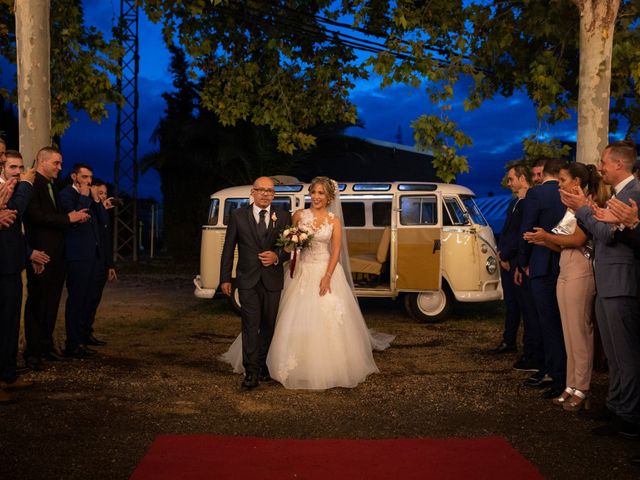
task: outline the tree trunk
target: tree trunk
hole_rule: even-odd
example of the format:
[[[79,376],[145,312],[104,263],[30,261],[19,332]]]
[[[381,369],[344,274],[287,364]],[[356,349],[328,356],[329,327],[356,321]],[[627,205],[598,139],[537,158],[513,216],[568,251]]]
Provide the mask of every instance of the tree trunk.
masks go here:
[[[615,24],[621,0],[573,0],[580,12],[580,59],[579,82],[577,146],[576,161],[584,163],[596,164],[599,160],[601,152],[608,143],[612,48]]]
[[[26,165],[30,166],[34,162],[37,151],[44,146],[51,145],[50,67],[50,0],[15,0],[17,68],[17,81],[19,124],[19,149],[22,154]]]

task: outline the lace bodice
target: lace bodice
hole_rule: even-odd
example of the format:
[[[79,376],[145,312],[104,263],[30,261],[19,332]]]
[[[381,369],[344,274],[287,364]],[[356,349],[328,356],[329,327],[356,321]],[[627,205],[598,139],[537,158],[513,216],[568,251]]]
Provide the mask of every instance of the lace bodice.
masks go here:
[[[327,219],[320,225],[314,224],[314,215],[310,209],[304,209],[300,217],[299,225],[313,235],[313,239],[308,247],[302,250],[301,257],[302,261],[306,263],[328,262],[330,255],[331,240],[333,229],[333,224]],[[333,219],[334,215],[330,212],[328,218]]]

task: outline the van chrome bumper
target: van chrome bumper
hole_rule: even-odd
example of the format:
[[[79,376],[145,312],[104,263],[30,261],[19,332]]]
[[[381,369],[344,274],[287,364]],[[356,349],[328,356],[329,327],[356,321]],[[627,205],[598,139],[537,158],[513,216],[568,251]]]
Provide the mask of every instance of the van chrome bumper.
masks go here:
[[[481,290],[463,291],[455,291],[454,295],[457,301],[462,302],[480,302],[502,300],[503,298],[503,291],[499,280],[484,283]]]

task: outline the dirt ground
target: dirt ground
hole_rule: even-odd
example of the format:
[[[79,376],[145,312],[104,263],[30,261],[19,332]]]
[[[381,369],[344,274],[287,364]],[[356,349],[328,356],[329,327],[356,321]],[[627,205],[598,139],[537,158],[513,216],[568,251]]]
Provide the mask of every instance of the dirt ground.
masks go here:
[[[239,387],[241,379],[216,357],[227,349],[239,330],[239,319],[228,308],[224,300],[207,301],[194,298],[190,274],[146,273],[121,274],[119,281],[108,286],[99,314],[96,335],[109,341],[92,359],[50,364],[45,372],[27,374],[36,386],[16,393],[18,403],[0,408],[0,479],[127,479],[157,435],[198,433],[286,438],[430,438],[503,436],[547,478],[639,478],[640,469],[628,465],[629,456],[640,451],[640,443],[590,435],[594,421],[564,411],[539,397],[541,392],[518,387],[527,374],[510,369],[515,355],[493,356],[486,353],[501,338],[501,304],[460,305],[446,323],[421,326],[408,317],[398,302],[380,299],[360,301],[369,327],[398,336],[390,349],[374,355],[381,372],[354,389],[334,389],[322,392],[287,391],[278,384],[261,385],[256,391],[242,392]],[[593,385],[594,398],[602,399],[606,390],[606,376],[597,374]]]

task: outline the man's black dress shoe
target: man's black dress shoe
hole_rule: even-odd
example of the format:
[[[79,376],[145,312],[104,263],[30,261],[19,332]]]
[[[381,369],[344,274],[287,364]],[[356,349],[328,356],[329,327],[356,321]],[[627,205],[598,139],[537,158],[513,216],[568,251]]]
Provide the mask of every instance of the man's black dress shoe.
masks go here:
[[[508,345],[507,343],[503,342],[502,342],[494,349],[490,350],[491,355],[492,354],[496,354],[513,353],[517,352],[517,347],[514,345]]]
[[[94,335],[90,335],[86,341],[86,345],[93,346],[103,346],[107,344],[107,342],[97,339]]]
[[[268,383],[273,381],[273,380],[267,368],[263,367],[260,371],[259,378],[259,382],[264,383]]]
[[[29,356],[25,358],[25,364],[30,370],[37,371],[42,371],[45,369],[44,365],[42,361],[39,357],[31,356]]]
[[[540,389],[549,387],[553,384],[553,379],[542,371],[540,371],[527,378],[522,384],[527,387]]]
[[[512,366],[513,369],[520,371],[525,371],[536,372],[540,370],[540,368],[537,362],[523,355],[523,356],[516,360]]]
[[[620,437],[632,440],[636,440],[640,438],[640,429],[638,425],[628,422],[624,420],[620,420],[617,433]]]
[[[630,462],[632,465],[640,467],[640,455],[635,455],[630,458]]]
[[[244,390],[251,390],[255,388],[259,385],[258,375],[254,374],[247,374],[244,379],[240,387]]]
[[[85,345],[81,345],[80,347],[84,350],[87,356],[92,356],[98,353],[98,351],[94,349],[90,348]]]
[[[591,429],[591,433],[598,436],[614,436],[617,434],[619,427],[618,428],[619,423],[620,423],[618,419],[614,419],[614,420],[607,423]]]
[[[564,390],[563,388],[554,386],[551,386],[551,387],[544,391],[542,395],[542,398],[547,399],[551,399],[559,397],[563,392]]]
[[[18,367],[15,370],[15,374],[18,376],[23,375],[31,371],[31,370],[28,366],[24,365],[26,366]]]
[[[72,349],[67,348],[64,353],[65,357],[77,359],[84,359],[88,357],[89,355],[86,351],[82,346],[79,346]]]

